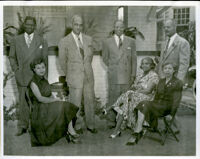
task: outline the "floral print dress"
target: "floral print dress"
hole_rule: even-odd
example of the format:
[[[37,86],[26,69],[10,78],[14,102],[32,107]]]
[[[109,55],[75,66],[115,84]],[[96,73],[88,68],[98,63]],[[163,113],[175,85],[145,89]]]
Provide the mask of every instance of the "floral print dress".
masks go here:
[[[132,90],[129,90],[121,95],[113,105],[113,108],[118,114],[123,115],[124,119],[123,123],[121,128],[123,129],[126,127],[128,127],[134,129],[136,121],[136,116],[134,112],[135,108],[141,101],[148,100],[152,100],[154,96],[154,89],[151,93],[147,94],[149,95],[137,92],[146,88],[150,85],[153,84],[157,85],[159,80],[159,78],[157,74],[152,69],[148,74],[144,75],[145,74],[141,73],[138,74],[134,83],[131,87],[136,89]],[[117,117],[118,119],[118,116]]]

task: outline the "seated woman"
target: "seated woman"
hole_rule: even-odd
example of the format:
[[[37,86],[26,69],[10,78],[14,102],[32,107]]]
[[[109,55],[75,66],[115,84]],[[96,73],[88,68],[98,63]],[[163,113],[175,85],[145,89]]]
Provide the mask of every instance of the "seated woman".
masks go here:
[[[157,124],[158,117],[160,117],[165,116],[170,114],[174,114],[177,109],[178,106],[182,95],[182,87],[183,85],[181,81],[174,76],[174,75],[176,71],[176,65],[172,63],[165,63],[163,66],[163,72],[165,76],[165,78],[160,80],[158,84],[155,96],[153,101],[146,101],[140,102],[136,108],[138,111],[138,117],[142,122],[137,122],[136,127],[132,136],[129,140],[127,144],[132,145],[138,142],[138,141],[142,136],[143,134],[143,121],[147,121],[150,126],[156,131],[158,122]]]
[[[156,74],[154,70],[155,66],[153,59],[149,57],[146,57],[141,60],[141,64],[140,68],[142,69],[142,73],[138,74],[134,83],[131,87],[132,88],[120,96],[116,102],[110,107],[106,109],[105,108],[105,112],[113,108],[118,114],[117,115],[117,123],[116,127],[114,131],[110,136],[111,138],[115,138],[116,136],[120,135],[120,129],[126,126],[133,129],[135,125],[135,115],[134,110],[138,103],[144,100],[150,100],[153,98],[155,86],[156,86],[159,80],[159,78],[157,74]]]
[[[51,88],[48,82],[44,77],[46,71],[45,64],[43,59],[35,59],[30,66],[34,74],[29,86],[29,94],[30,100],[32,104],[31,123],[31,129],[30,133],[31,137],[31,142],[32,146],[49,145],[54,143],[62,137],[66,136],[67,141],[75,143],[79,142],[78,135],[75,131],[72,125],[72,120],[76,119],[76,114],[78,110],[78,107],[68,102],[63,101],[60,99],[52,95]]]

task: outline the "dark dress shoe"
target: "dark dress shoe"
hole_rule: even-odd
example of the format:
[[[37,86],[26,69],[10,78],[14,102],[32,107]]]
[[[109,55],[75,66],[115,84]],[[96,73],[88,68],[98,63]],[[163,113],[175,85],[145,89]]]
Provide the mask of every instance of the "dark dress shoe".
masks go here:
[[[92,133],[96,134],[98,132],[95,128],[93,129],[88,128],[86,129]]]
[[[18,129],[16,134],[14,135],[16,136],[20,136],[24,133],[26,133],[26,129],[22,128],[20,129]]]

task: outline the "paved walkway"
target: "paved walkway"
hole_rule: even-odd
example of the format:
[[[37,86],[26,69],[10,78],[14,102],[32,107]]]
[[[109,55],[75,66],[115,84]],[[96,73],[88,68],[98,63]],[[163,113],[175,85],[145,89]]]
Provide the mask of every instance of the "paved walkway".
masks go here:
[[[70,143],[68,144],[64,138],[61,139],[52,146],[42,147],[31,147],[30,142],[29,134],[27,133],[23,135],[18,137],[14,136],[16,129],[16,122],[10,122],[5,126],[4,133],[4,155],[12,155],[35,156],[42,156],[40,155],[49,156],[53,156],[57,155],[66,156],[194,156],[196,153],[196,137],[195,133],[196,131],[195,124],[196,124],[195,120],[196,116],[191,114],[192,115],[186,115],[182,114],[179,117],[181,128],[180,127],[181,132],[178,136],[180,142],[177,142],[170,137],[166,140],[166,144],[163,146],[161,146],[158,139],[160,137],[156,134],[148,134],[148,136],[142,139],[137,145],[133,146],[126,146],[125,144],[129,137],[130,132],[127,130],[122,132],[122,136],[115,139],[111,139],[107,137],[112,133],[112,130],[106,129],[106,121],[100,121],[97,117],[98,133],[96,134],[92,134],[86,130],[81,137],[82,143],[80,144],[74,144]]]
[[[130,130],[123,131],[122,136],[115,139],[111,139],[107,137],[112,133],[113,130],[107,129],[105,120],[100,120],[97,116],[96,118],[98,130],[98,134],[92,134],[89,132],[85,131],[81,137],[82,143],[78,144],[67,143],[64,137],[51,146],[41,147],[31,147],[30,142],[30,138],[28,133],[18,137],[14,136],[17,129],[16,126],[16,121],[9,121],[4,127],[4,155],[12,155],[35,156],[53,156],[57,155],[64,156],[124,156],[194,156],[196,153],[196,114],[195,109],[190,109],[187,104],[188,103],[194,107],[196,107],[195,101],[189,89],[183,91],[182,103],[177,113],[180,124],[180,130],[181,132],[178,136],[180,142],[177,142],[170,137],[166,140],[166,144],[163,146],[161,146],[158,139],[160,137],[156,134],[148,134],[148,136],[142,139],[137,145],[133,146],[126,146],[125,144],[130,136]]]

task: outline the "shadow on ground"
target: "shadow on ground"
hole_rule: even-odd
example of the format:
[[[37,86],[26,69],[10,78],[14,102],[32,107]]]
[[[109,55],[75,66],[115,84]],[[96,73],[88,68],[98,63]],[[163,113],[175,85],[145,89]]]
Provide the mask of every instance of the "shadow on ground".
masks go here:
[[[195,113],[185,113],[189,111],[187,111],[181,109],[178,113],[178,120],[180,123],[180,133],[177,138],[181,141],[177,142],[169,136],[164,146],[160,145],[157,134],[153,134],[149,135],[141,140],[137,145],[133,146],[126,146],[125,144],[128,139],[130,134],[130,130],[123,131],[121,137],[114,139],[107,138],[113,131],[106,128],[106,121],[101,120],[97,117],[98,134],[92,134],[86,130],[81,137],[82,143],[78,144],[67,143],[64,137],[51,146],[41,147],[31,147],[30,142],[30,138],[28,133],[18,137],[14,136],[16,129],[16,122],[10,121],[4,126],[4,155],[8,155],[39,156],[58,156],[56,155],[65,156],[172,156],[192,156],[196,155],[196,117]]]

